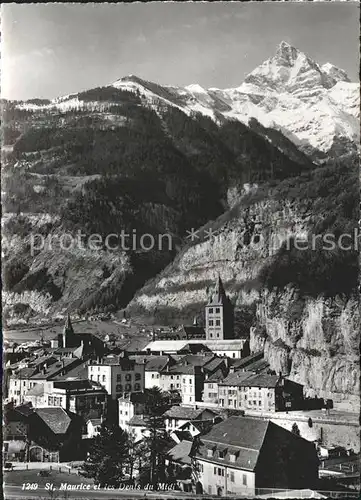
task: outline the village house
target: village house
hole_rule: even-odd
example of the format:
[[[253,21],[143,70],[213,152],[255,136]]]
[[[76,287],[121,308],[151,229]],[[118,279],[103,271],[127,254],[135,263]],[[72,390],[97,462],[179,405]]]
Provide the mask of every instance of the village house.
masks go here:
[[[267,493],[267,488],[284,489],[313,488],[316,484],[318,477],[318,460],[315,445],[267,420],[242,417],[230,417],[224,421],[213,426],[210,432],[200,437],[198,447],[195,456],[199,473],[198,479],[201,484],[204,493],[221,496],[238,494],[251,498],[258,494]]]
[[[302,408],[303,394],[303,386],[287,379],[280,375],[273,375],[265,373],[256,374],[246,371],[239,371],[230,374],[222,381],[218,385],[218,400],[221,407],[241,409],[260,412],[265,411],[284,411]]]
[[[86,435],[87,439],[92,439],[100,434],[100,430],[102,423],[102,418],[93,418],[88,420],[86,423],[87,434]]]
[[[128,423],[131,418],[136,415],[143,415],[145,408],[145,396],[144,391],[140,393],[131,393],[125,396],[118,398],[118,425],[124,430],[129,431]]]
[[[90,362],[88,369],[88,378],[99,383],[104,387],[108,394],[114,401],[123,394],[128,394],[132,392],[143,392],[145,381],[145,363],[136,363],[136,361],[129,358],[125,352],[121,355],[110,355],[103,358],[98,362]]]
[[[41,399],[43,396],[41,389],[34,390],[28,397],[28,392],[36,386],[42,387],[45,393],[52,390],[54,377],[65,374],[83,362],[77,357],[57,358],[53,356],[47,356],[36,359],[29,362],[27,367],[16,370],[10,374],[9,379],[8,399],[16,405],[22,404],[27,401],[29,397],[35,396]],[[37,399],[38,403],[41,400]]]
[[[165,370],[168,366],[172,366],[177,362],[169,355],[167,356],[152,356],[146,361],[145,366],[145,388],[149,388],[156,387],[161,388],[160,378],[163,370]]]
[[[218,416],[216,412],[212,410],[203,408],[201,409],[182,406],[174,406],[168,410],[164,413],[165,423],[165,427],[167,432],[171,432],[178,428],[184,424],[190,421],[197,420],[212,420]]]
[[[83,458],[82,438],[82,430],[85,422],[78,416],[71,412],[67,411],[60,407],[48,408],[38,408],[34,409],[29,405],[23,405],[15,408],[10,407],[5,410],[5,416],[4,441],[8,442],[8,449],[12,449],[14,441],[21,445],[23,452],[17,459],[33,462],[59,462],[73,460],[78,460]]]
[[[168,475],[175,480],[183,492],[192,492],[193,474],[192,457],[194,453],[195,442],[191,440],[183,440],[177,444],[167,452],[165,462]]]

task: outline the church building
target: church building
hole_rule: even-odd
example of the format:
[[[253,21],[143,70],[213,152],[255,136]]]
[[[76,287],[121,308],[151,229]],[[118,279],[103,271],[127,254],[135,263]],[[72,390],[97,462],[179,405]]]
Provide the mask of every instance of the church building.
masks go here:
[[[224,288],[221,278],[219,275],[214,292],[211,295],[205,309],[206,335],[206,340],[218,340],[234,339],[234,308],[230,300],[226,294]]]

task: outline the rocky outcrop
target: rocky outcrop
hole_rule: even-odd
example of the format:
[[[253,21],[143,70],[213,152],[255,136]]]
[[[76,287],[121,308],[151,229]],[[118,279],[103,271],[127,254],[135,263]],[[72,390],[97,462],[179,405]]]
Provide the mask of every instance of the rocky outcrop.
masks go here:
[[[359,389],[358,345],[359,333],[359,318],[356,298],[342,298],[304,297],[291,286],[278,290],[267,290],[259,281],[260,273],[264,266],[271,262],[281,245],[292,236],[305,237],[316,222],[315,215],[311,217],[306,205],[286,200],[278,201],[269,199],[246,206],[241,202],[234,206],[231,212],[201,230],[202,241],[195,241],[179,253],[174,262],[136,294],[129,306],[131,314],[146,313],[156,317],[169,311],[176,311],[175,316],[191,320],[193,313],[201,314],[207,299],[207,292],[219,272],[237,310],[256,304],[256,312],[254,324],[250,331],[238,331],[237,334],[250,335],[250,348],[254,352],[264,349],[265,358],[269,361],[272,370],[286,374],[292,379],[305,385],[305,395],[331,398],[336,401],[357,401]],[[220,234],[211,239],[204,237],[210,228]],[[233,191],[230,199],[235,200]]]

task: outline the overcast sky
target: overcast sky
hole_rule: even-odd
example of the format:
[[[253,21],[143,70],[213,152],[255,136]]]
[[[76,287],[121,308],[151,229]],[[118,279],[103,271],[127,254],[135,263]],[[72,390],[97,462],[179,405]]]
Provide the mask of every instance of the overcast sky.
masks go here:
[[[359,22],[358,6],[356,2],[310,2],[302,3],[280,2],[226,3],[177,3],[119,4],[56,4],[30,5],[2,4],[2,98],[25,99],[34,97],[51,98],[88,88],[105,85],[125,75],[134,74],[143,78],[165,84],[186,85],[197,82],[205,87],[233,87],[241,84],[245,76],[264,60],[273,55],[278,44],[284,40],[299,48],[320,63],[330,62],[346,70],[352,80],[356,81],[358,73],[358,44]]]

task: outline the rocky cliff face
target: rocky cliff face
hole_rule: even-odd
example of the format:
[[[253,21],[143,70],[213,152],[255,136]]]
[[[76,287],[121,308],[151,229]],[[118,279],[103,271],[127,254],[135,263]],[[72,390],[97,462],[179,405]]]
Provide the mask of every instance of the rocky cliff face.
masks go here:
[[[263,268],[272,262],[282,244],[292,236],[306,237],[316,222],[316,215],[309,212],[306,202],[266,199],[248,205],[241,200],[229,213],[200,230],[201,240],[186,247],[162,273],[139,291],[128,307],[132,314],[145,313],[156,316],[192,318],[192,314],[201,314],[207,299],[209,289],[219,272],[238,312],[246,307],[255,306],[256,311],[253,325],[249,331],[238,331],[237,334],[246,335],[250,332],[250,344],[253,352],[263,349],[273,371],[288,374],[290,378],[305,385],[307,395],[357,403],[359,390],[358,342],[359,336],[359,318],[356,298],[343,298],[305,297],[292,286],[276,290],[267,290],[260,282],[260,275]],[[207,238],[207,231],[211,228],[220,234],[211,239]],[[234,193],[230,197],[234,202]]]
[[[257,319],[258,327],[251,329],[250,343],[252,351],[264,347],[265,357],[274,371],[289,374],[290,378],[305,385],[307,395],[334,399],[336,403],[349,401],[357,410],[359,390],[359,354],[358,350],[359,334],[359,311],[356,299],[330,299],[320,298],[303,300],[290,288],[280,295],[274,292],[263,292],[257,308]]]

